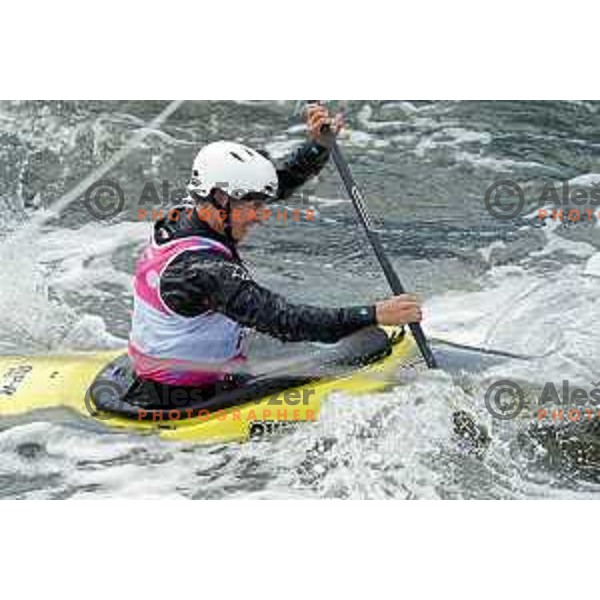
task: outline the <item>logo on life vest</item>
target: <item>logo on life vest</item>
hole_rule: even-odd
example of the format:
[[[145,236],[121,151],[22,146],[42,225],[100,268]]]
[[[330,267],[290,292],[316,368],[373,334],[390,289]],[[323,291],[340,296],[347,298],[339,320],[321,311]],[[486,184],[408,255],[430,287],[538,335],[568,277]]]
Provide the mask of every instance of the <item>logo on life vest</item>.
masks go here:
[[[0,396],[11,396],[15,394],[19,386],[26,377],[34,368],[30,365],[23,365],[11,368],[2,375],[2,379],[0,381]]]

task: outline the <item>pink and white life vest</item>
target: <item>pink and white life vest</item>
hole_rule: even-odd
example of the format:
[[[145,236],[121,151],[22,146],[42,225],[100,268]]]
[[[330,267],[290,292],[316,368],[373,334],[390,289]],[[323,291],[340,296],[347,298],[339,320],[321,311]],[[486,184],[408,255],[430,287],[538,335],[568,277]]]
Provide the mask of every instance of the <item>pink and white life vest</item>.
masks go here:
[[[135,372],[139,377],[170,385],[191,386],[203,386],[222,379],[228,368],[236,361],[243,359],[242,343],[243,339],[242,330],[239,324],[220,313],[209,311],[194,317],[181,316],[174,312],[163,302],[160,292],[161,277],[168,265],[183,252],[192,250],[218,253],[231,259],[231,253],[227,247],[217,241],[197,236],[192,236],[157,245],[153,239],[136,264],[134,287],[134,307],[129,344],[129,352]]]

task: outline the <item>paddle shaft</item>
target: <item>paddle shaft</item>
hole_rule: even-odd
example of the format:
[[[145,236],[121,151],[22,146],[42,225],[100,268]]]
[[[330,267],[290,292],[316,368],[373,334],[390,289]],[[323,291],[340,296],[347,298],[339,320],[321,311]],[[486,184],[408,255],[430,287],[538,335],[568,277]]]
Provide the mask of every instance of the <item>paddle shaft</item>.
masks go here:
[[[370,243],[392,291],[396,296],[406,292],[399,278],[382,246],[379,236],[373,227],[371,219],[365,203],[364,198],[351,173],[347,162],[344,157],[334,137],[331,147],[331,155],[345,187],[352,201]],[[437,364],[423,331],[419,323],[410,323],[409,327],[417,345],[426,363],[429,368],[437,368]]]

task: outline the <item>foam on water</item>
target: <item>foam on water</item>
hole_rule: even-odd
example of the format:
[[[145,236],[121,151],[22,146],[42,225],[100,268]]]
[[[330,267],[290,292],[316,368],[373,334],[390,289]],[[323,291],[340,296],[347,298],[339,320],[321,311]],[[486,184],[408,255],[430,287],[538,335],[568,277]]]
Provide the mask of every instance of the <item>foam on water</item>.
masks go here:
[[[116,250],[141,243],[147,236],[147,225],[140,223],[122,223],[109,228],[101,227],[94,223],[85,225],[77,230],[53,230],[41,236],[33,237],[24,245],[21,238],[10,239],[0,247],[0,261],[6,265],[2,277],[11,284],[0,289],[0,312],[2,316],[2,353],[7,354],[14,352],[48,352],[123,347],[124,340],[108,333],[104,320],[98,316],[78,312],[65,301],[65,294],[71,292],[99,299],[115,296],[114,289],[120,287],[126,297],[131,295],[131,275],[115,267],[111,257]],[[112,292],[103,291],[102,284],[110,284]]]
[[[569,180],[569,185],[573,186],[584,187],[589,187],[589,188],[600,185],[600,173],[588,173],[580,175]]]
[[[33,352],[49,350],[62,340],[69,329],[77,319],[75,312],[59,300],[51,296],[49,286],[43,270],[38,265],[34,245],[24,247],[7,241],[0,249],[0,259],[3,265],[2,279],[10,284],[0,287],[0,309],[2,329],[2,352],[6,354],[13,352]]]
[[[549,475],[528,473],[528,459],[514,454],[511,441],[496,433],[484,461],[462,451],[449,426],[451,404],[466,392],[443,373],[428,375],[384,393],[353,398],[340,394],[333,395],[326,404],[320,421],[265,441],[239,445],[192,446],[121,434],[96,434],[70,426],[49,422],[17,426],[0,433],[0,474],[19,473],[19,478],[7,480],[2,492],[12,497],[40,498],[155,497],[213,498],[430,498],[502,498],[593,497],[594,487],[584,483],[576,490],[555,488]]]
[[[64,230],[54,230],[45,235],[36,252],[40,265],[52,265],[50,281],[62,289],[73,289],[102,294],[97,284],[107,282],[120,286],[131,293],[132,274],[116,269],[111,258],[117,249],[133,248],[133,254],[149,237],[148,224],[143,222],[121,222],[108,227],[92,223],[86,224],[65,236]]]

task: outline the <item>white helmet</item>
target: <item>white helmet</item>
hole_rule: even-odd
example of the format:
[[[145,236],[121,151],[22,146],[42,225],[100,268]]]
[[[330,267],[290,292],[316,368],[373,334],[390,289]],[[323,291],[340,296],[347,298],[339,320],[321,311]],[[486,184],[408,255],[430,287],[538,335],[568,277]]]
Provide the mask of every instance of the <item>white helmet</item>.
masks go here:
[[[198,152],[192,167],[192,178],[187,186],[187,190],[206,198],[214,188],[222,190],[232,197],[238,199],[250,194],[259,194],[274,199],[277,193],[278,183],[277,173],[273,163],[260,153],[244,145],[238,143],[225,141],[219,141],[207,145]]]

